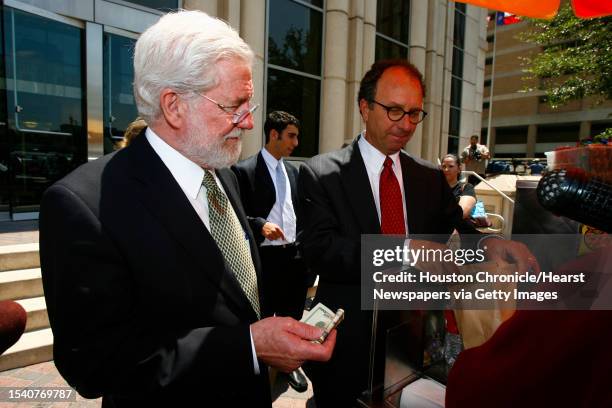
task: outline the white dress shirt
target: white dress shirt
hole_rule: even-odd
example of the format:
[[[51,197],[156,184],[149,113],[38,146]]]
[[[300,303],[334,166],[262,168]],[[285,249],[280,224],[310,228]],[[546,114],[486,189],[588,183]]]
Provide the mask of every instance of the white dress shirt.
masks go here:
[[[145,135],[150,145],[168,169],[180,187],[207,229],[210,231],[209,208],[206,189],[204,185],[202,184],[205,170],[184,156],[164,141],[148,126]],[[260,372],[253,340],[250,332],[253,360],[256,376]],[[214,171],[212,173],[220,189],[225,193],[225,191]]]
[[[286,168],[283,164],[283,160],[278,160],[267,151],[265,146],[261,151],[269,173],[273,182],[276,195],[276,200],[266,220],[282,227],[285,239],[269,240],[267,238],[262,242],[261,246],[273,246],[294,243],[296,239],[296,220],[294,208],[292,201],[292,192],[291,187],[287,173]],[[278,195],[278,189],[276,176],[277,168],[280,164],[286,183],[286,192],[284,201],[281,201]],[[279,215],[282,213],[282,221]]]
[[[377,211],[380,224],[381,221],[380,198],[379,190],[380,176],[383,169],[383,164],[387,156],[370,144],[365,138],[365,131],[363,131],[358,141],[360,152],[366,168]],[[401,191],[404,219],[406,226],[406,232],[408,232],[408,228],[406,206],[406,201],[404,191],[403,176],[399,156],[399,151],[389,156],[393,162],[392,168],[399,184]]]

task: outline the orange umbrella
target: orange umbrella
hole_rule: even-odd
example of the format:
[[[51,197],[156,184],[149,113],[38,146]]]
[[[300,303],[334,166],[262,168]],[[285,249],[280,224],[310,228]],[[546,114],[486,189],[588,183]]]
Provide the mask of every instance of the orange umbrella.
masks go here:
[[[539,0],[535,1],[531,0],[454,0],[460,2],[467,3],[491,9],[534,18],[542,18],[549,19],[553,18],[556,14],[560,4],[560,0]],[[612,0],[572,0],[572,5],[575,13],[578,17],[587,18],[607,16],[612,14]]]

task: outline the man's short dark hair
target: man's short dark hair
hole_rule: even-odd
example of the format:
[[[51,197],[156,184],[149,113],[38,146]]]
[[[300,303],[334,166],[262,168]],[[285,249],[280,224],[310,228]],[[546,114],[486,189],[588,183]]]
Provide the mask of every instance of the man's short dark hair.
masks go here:
[[[357,99],[357,103],[364,99],[371,105],[375,98],[378,81],[385,71],[390,68],[397,67],[403,68],[413,77],[419,81],[424,98],[425,96],[425,86],[422,74],[413,64],[403,59],[387,59],[377,61],[373,64],[368,72],[364,76],[361,82]]]
[[[294,116],[286,112],[282,111],[273,111],[268,114],[264,125],[265,141],[266,145],[269,142],[271,130],[276,130],[280,134],[289,125],[294,125],[299,131],[300,125],[299,120]]]
[[[475,139],[478,141],[479,140],[479,136],[476,134],[472,135],[470,138],[470,140]]]

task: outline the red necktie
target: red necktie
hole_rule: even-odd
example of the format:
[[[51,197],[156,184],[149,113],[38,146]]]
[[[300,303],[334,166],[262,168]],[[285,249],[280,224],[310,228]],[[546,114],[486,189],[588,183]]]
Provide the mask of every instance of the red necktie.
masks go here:
[[[381,216],[381,234],[406,235],[406,231],[403,210],[402,193],[397,179],[392,169],[393,161],[387,156],[384,162],[379,184],[379,192]]]

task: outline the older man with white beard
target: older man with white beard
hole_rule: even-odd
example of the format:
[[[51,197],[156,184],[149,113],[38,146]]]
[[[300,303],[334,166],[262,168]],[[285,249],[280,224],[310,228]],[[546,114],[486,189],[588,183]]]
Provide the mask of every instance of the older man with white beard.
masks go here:
[[[43,280],[50,319],[55,338],[54,360],[62,376],[86,398],[103,397],[103,406],[179,406],[197,401],[201,406],[271,406],[267,364],[289,373],[308,360],[328,361],[335,344],[334,332],[323,345],[311,343],[322,331],[292,319],[262,316],[260,268],[256,245],[239,200],[235,176],[227,168],[239,158],[243,130],[253,128],[252,51],[227,24],[196,11],[169,13],[142,34],[136,45],[134,60],[135,79],[134,92],[140,116],[150,125],[125,149],[84,165],[52,186],[43,197],[40,216],[40,239]]]

